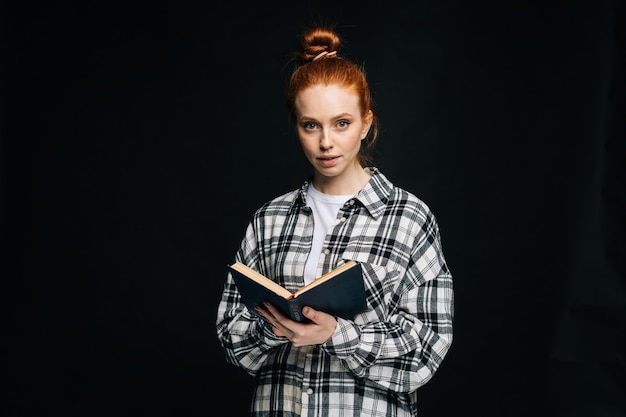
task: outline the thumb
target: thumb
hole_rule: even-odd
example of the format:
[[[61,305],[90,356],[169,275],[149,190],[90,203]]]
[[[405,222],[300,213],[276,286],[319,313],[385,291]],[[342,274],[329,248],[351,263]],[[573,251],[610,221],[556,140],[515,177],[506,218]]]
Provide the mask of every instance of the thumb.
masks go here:
[[[303,315],[309,319],[314,320],[317,316],[317,311],[312,308],[308,306],[304,306],[302,310]]]

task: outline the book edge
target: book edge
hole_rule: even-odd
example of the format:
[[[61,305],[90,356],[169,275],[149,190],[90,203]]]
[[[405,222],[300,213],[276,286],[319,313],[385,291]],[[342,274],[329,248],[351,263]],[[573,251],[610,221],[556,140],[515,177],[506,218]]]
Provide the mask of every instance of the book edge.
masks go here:
[[[228,266],[233,270],[240,273],[250,279],[259,284],[278,295],[288,300],[294,296],[293,294],[283,287],[274,281],[268,278],[262,274],[256,271],[244,264],[240,262],[236,262]]]

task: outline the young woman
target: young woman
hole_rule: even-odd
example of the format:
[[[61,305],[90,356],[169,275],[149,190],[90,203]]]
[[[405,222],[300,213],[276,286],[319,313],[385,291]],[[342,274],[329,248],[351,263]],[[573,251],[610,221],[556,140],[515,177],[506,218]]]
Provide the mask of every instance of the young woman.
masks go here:
[[[368,83],[362,67],[340,55],[341,40],[332,28],[318,27],[303,32],[299,65],[291,76],[287,92],[287,108],[303,150],[313,169],[312,176],[299,188],[267,202],[254,213],[235,258],[292,291],[349,260],[360,262],[367,296],[367,310],[350,318],[342,318],[306,307],[302,311],[309,320],[305,323],[291,321],[269,304],[256,308],[263,317],[247,310],[232,278],[228,273],[217,315],[217,334],[228,361],[255,377],[256,385],[249,416],[417,416],[417,389],[431,379],[450,348],[453,328],[453,282],[442,251],[438,225],[427,205],[411,193],[395,186],[371,163],[369,153],[378,136],[378,121],[373,111]]]

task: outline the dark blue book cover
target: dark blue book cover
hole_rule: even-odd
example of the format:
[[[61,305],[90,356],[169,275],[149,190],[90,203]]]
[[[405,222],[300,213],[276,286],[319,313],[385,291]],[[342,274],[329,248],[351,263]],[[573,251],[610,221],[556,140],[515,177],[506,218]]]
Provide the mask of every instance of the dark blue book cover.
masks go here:
[[[302,322],[306,320],[302,314],[302,307],[309,306],[320,311],[344,318],[349,319],[366,309],[366,298],[361,265],[353,260],[348,262],[323,275],[294,293],[290,292],[273,281],[243,264],[238,262],[228,266],[231,273],[241,295],[243,302],[252,313],[259,314],[254,307],[267,301],[276,307],[286,316],[296,321]]]

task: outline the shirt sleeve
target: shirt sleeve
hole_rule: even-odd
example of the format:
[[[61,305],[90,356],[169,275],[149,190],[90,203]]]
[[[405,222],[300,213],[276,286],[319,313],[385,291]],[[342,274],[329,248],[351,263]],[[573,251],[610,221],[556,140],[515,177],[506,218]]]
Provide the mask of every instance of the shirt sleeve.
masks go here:
[[[263,319],[249,313],[244,305],[237,302],[228,301],[228,297],[225,301],[220,302],[218,309],[217,332],[219,341],[224,351],[227,362],[242,368],[246,372],[251,375],[255,375],[257,370],[261,367],[272,349],[277,346],[289,342],[287,338],[275,336]],[[230,293],[227,289],[224,294]]]
[[[379,311],[375,320],[368,320],[363,324],[339,318],[336,332],[321,348],[338,357],[358,378],[366,378],[391,390],[399,392],[411,392],[430,380],[441,363],[452,343],[453,299],[452,277],[444,260],[436,224],[431,217],[430,233],[413,251],[409,265],[404,275],[386,296],[384,304],[372,306]],[[384,280],[390,277],[380,277]]]
[[[276,336],[264,319],[248,311],[247,307],[243,304],[239,293],[230,273],[228,273],[217,311],[216,329],[218,340],[224,351],[227,362],[241,368],[250,375],[254,375],[263,364],[274,347],[290,342],[287,338]],[[255,252],[254,247],[254,234],[252,226],[250,226],[242,243],[241,248],[237,255],[237,259],[251,265],[251,258]]]

